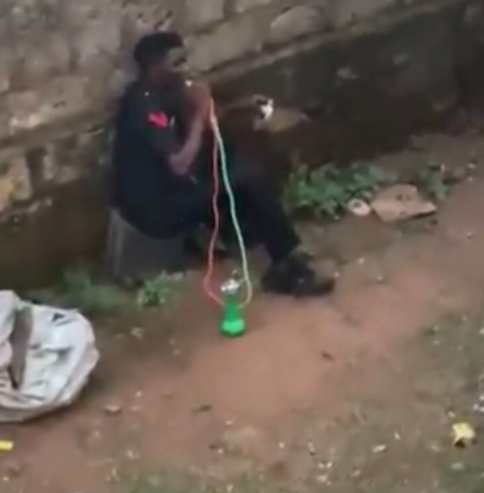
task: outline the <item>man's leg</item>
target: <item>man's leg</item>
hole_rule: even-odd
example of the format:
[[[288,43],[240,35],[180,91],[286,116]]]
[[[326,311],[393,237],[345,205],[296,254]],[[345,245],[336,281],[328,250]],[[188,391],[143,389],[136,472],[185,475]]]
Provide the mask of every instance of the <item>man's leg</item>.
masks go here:
[[[235,180],[234,187],[239,215],[255,233],[263,244],[272,262],[277,263],[289,257],[300,245],[300,241],[288,217],[283,209],[273,185],[263,173],[256,173],[245,176],[243,180]]]
[[[269,290],[283,294],[306,295],[324,294],[332,290],[334,285],[333,279],[320,279],[308,265],[307,259],[302,256],[299,251],[300,240],[293,227],[280,202],[275,188],[272,183],[263,172],[254,167],[250,168],[242,163],[237,163],[232,172],[232,182],[237,202],[239,215],[244,217],[248,220],[266,249],[272,263],[268,273],[264,276],[263,285]]]

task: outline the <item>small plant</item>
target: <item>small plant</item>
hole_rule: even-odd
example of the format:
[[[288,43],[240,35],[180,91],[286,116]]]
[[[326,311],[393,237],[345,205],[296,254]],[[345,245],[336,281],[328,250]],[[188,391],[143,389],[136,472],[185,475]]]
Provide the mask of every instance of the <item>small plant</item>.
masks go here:
[[[35,303],[50,305],[55,305],[70,309],[75,309],[87,315],[96,316],[108,315],[118,310],[126,302],[126,296],[116,287],[95,282],[88,271],[81,269],[72,269],[65,272],[59,283],[49,288],[31,291],[26,294],[26,298]]]
[[[440,165],[433,163],[428,163],[418,170],[415,180],[415,185],[429,196],[432,200],[443,201],[449,194],[452,186],[446,181],[445,170],[442,165]]]
[[[70,308],[74,308],[88,315],[106,315],[114,312],[120,308],[126,300],[125,297],[118,288],[105,284],[101,284],[94,281],[88,271],[79,269],[69,270],[65,273],[57,290],[58,291],[61,304]]]
[[[344,214],[348,202],[353,199],[370,200],[381,187],[391,181],[390,176],[379,168],[356,163],[348,167],[338,167],[332,164],[310,171],[307,167],[301,167],[292,174],[289,179],[284,191],[284,202],[289,212],[294,213],[303,211],[312,213],[319,217],[327,216],[333,219],[338,219]]]
[[[140,308],[151,308],[167,306],[172,303],[183,279],[182,274],[171,274],[163,273],[153,279],[145,281],[141,288],[139,289],[137,297],[137,303]]]

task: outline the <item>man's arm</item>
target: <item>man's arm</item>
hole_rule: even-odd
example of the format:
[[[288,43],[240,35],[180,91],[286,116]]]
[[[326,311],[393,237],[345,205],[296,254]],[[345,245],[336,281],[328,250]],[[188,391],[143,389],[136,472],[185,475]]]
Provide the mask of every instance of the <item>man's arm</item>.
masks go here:
[[[186,139],[178,153],[172,155],[170,159],[173,168],[181,170],[183,174],[188,172],[200,149],[203,141],[204,132],[208,123],[213,103],[210,91],[209,86],[205,84],[196,82],[186,86],[184,91],[183,112],[183,117],[187,125],[188,130]]]
[[[149,93],[142,94],[136,102],[134,110],[134,117],[138,128],[158,154],[167,161],[173,172],[179,175],[188,175],[192,164],[201,148],[205,126],[208,119],[210,101],[205,90],[194,90],[191,93],[190,97],[193,104],[196,109],[190,122],[185,140],[181,143],[177,141],[165,110],[156,95]]]
[[[201,147],[205,126],[205,119],[197,115],[193,119],[190,124],[187,136],[185,140],[177,152],[173,153],[169,156],[169,162],[172,169],[175,173],[182,175],[188,174],[191,166],[195,159]]]

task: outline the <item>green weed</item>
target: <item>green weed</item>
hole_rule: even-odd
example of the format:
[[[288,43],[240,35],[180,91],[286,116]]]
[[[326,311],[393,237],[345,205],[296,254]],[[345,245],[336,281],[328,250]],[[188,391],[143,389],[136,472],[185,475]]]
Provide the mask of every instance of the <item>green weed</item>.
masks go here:
[[[173,302],[177,292],[183,279],[182,274],[171,274],[163,273],[153,279],[145,281],[139,290],[137,296],[137,303],[140,308],[151,308],[167,306]]]
[[[127,300],[126,295],[114,286],[106,284],[100,283],[94,280],[89,272],[83,269],[72,269],[65,272],[59,283],[49,289],[45,289],[31,292],[26,295],[28,299],[36,303],[51,304],[71,309],[75,309],[89,316],[103,316],[115,313]]]
[[[125,295],[116,287],[94,281],[89,272],[85,270],[78,269],[67,271],[63,277],[60,286],[61,297],[63,304],[76,309],[88,315],[107,315],[117,311],[126,301]]]
[[[445,171],[442,166],[434,163],[428,163],[423,166],[416,172],[416,176],[414,182],[417,187],[429,196],[432,200],[441,201],[447,198],[451,190],[451,186],[448,182],[445,175]]]
[[[284,191],[284,203],[290,213],[305,212],[321,217],[325,216],[335,220],[341,218],[349,201],[353,199],[370,200],[382,186],[392,181],[388,173],[377,167],[356,163],[347,167],[341,167],[331,164],[312,170],[302,166],[290,176]]]

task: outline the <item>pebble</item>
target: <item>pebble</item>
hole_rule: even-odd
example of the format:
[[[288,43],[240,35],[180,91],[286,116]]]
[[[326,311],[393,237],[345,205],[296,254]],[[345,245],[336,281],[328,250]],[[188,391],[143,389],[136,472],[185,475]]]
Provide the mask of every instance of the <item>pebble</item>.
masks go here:
[[[313,456],[316,455],[316,449],[313,443],[308,443],[308,446],[307,446],[309,454]]]
[[[374,454],[380,454],[384,453],[387,449],[388,447],[385,445],[381,444],[376,446],[372,449]]]
[[[330,485],[329,476],[327,475],[321,475],[317,477],[316,480],[317,483],[323,485]]]
[[[451,470],[455,472],[463,472],[465,469],[465,465],[461,462],[457,462],[459,463],[453,463],[451,466]]]
[[[139,327],[136,327],[131,330],[131,335],[135,338],[139,340],[143,340],[145,335],[145,332],[143,328]]]
[[[104,407],[104,411],[107,415],[114,416],[120,415],[122,411],[122,407],[120,405],[114,404],[109,404]]]

